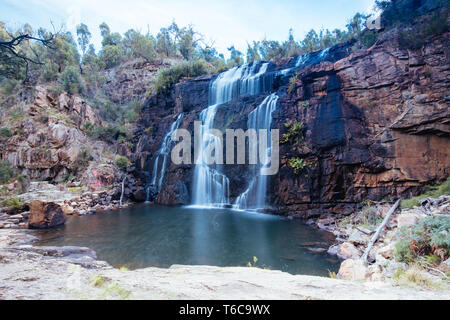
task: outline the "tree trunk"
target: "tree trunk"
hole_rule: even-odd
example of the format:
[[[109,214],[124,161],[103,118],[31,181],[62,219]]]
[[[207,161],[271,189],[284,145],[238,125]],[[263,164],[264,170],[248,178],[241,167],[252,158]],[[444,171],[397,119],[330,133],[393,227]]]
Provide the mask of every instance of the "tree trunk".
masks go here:
[[[376,232],[372,237],[369,243],[367,248],[361,258],[366,264],[368,256],[370,252],[370,251],[380,235],[382,231],[386,225],[391,215],[395,212],[398,207],[400,203],[401,199],[398,199],[388,212],[385,217],[381,224],[378,228]]]

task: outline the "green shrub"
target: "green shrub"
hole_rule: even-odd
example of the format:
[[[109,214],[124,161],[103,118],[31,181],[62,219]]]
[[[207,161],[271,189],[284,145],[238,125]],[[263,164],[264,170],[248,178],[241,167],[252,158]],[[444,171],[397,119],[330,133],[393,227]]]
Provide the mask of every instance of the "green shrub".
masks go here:
[[[125,116],[124,116],[126,121],[131,123],[136,122],[139,117],[141,113],[142,108],[142,104],[138,99],[134,99],[128,104],[126,109]]]
[[[378,32],[368,30],[364,32],[361,37],[361,43],[362,43],[364,47],[369,48],[373,46],[371,45],[374,45],[378,39]]]
[[[128,109],[125,113],[124,117],[127,122],[130,123],[136,122],[139,117],[139,114],[133,109]]]
[[[436,14],[431,20],[429,23],[427,23],[423,26],[422,33],[424,37],[426,37],[443,34],[444,33],[449,30],[449,27],[447,21],[447,14],[443,14],[446,12],[444,10],[444,13],[440,14]]]
[[[83,129],[86,132],[90,132],[88,131],[92,130],[93,126],[94,126],[90,121],[86,121],[84,124]]]
[[[149,127],[144,130],[145,134],[151,134],[153,132],[153,128],[151,127]]]
[[[19,199],[17,198],[10,198],[10,199],[3,201],[3,205],[7,207],[12,210],[21,210],[25,208],[25,204],[21,203]]]
[[[26,190],[29,184],[29,179],[21,174],[19,174],[16,179],[19,182],[20,190],[22,193],[26,192]]]
[[[295,122],[293,123],[285,123],[284,126],[288,129],[287,133],[283,134],[282,138],[284,138],[279,142],[283,144],[288,143],[292,145],[294,144],[298,145],[299,144],[304,140],[304,136],[305,126],[303,122]]]
[[[358,223],[365,226],[370,227],[376,226],[378,224],[382,221],[382,219],[379,214],[377,208],[369,206],[362,209],[358,217]]]
[[[121,156],[117,156],[115,160],[115,164],[121,169],[124,170],[131,165],[131,163],[127,157]]]
[[[401,208],[406,209],[410,209],[416,206],[420,206],[420,200],[424,198],[429,197],[437,198],[442,195],[446,194],[450,194],[450,178],[446,178],[448,179],[440,185],[432,186],[427,186],[428,190],[424,193],[420,195],[407,199],[401,201]]]
[[[424,270],[417,265],[413,265],[405,269],[401,268],[397,269],[397,270],[393,277],[394,283],[401,286],[412,287],[421,287],[430,289],[434,289],[445,288],[443,282],[434,280],[430,277],[427,274]]]
[[[312,162],[305,161],[304,159],[300,158],[296,157],[298,158],[292,158],[288,160],[288,165],[292,168],[294,169],[294,173],[297,175],[299,175],[305,168],[310,167],[314,165]]]
[[[397,242],[396,242],[394,246],[394,257],[397,261],[406,262],[410,262],[414,261],[412,253],[409,247],[411,243],[407,240],[401,240]]]
[[[83,148],[79,153],[74,163],[74,169],[77,171],[83,168],[89,167],[88,166],[90,161],[93,160],[90,149],[88,148]]]
[[[383,26],[388,28],[407,22],[414,20],[414,18],[427,14],[430,9],[434,9],[444,15],[448,9],[448,0],[442,0],[421,1],[415,0],[397,0],[393,1],[385,0],[376,0],[376,6],[382,10],[381,17]]]
[[[122,58],[122,50],[121,46],[117,45],[107,45],[103,47],[100,57],[100,62],[106,69],[111,68],[117,65],[121,62]]]
[[[4,183],[8,182],[9,179],[13,177],[13,171],[11,167],[10,168],[10,163],[7,161],[0,161],[0,183]]]
[[[396,243],[394,251],[395,258],[399,261],[410,262],[417,258],[432,255],[438,256],[443,260],[448,258],[450,250],[450,216],[440,215],[442,216],[432,216],[422,219],[417,225],[408,227],[401,230],[399,242]]]
[[[219,65],[214,72],[215,73],[221,73],[229,69],[230,68],[226,65]]]
[[[296,75],[291,77],[289,80],[289,84],[287,90],[287,91],[289,94],[293,93],[294,89],[295,91],[297,81],[299,80],[298,77],[298,72]]]
[[[409,199],[401,200],[401,208],[404,209],[411,209],[416,206],[418,206],[420,205],[419,200],[422,199],[423,196],[417,196]]]
[[[0,130],[0,136],[4,138],[8,138],[13,136],[13,133],[9,128],[5,127],[1,127]]]
[[[310,105],[309,101],[304,101],[304,103],[303,101],[301,105],[302,107],[303,108],[309,108],[310,106]]]
[[[46,62],[42,69],[41,74],[41,78],[45,81],[52,81],[56,80],[59,72],[59,65],[54,62],[50,60]]]
[[[426,40],[430,37],[445,33],[449,28],[447,21],[447,14],[444,13],[435,15],[428,23],[414,25],[408,30],[403,30],[399,32],[398,42],[401,48],[406,48],[414,50],[420,49],[426,42]]]
[[[105,284],[107,280],[105,278],[100,275],[95,275],[90,281],[90,285],[96,287],[101,287]]]
[[[74,66],[67,66],[61,74],[59,80],[63,89],[68,92],[73,94],[77,93],[81,93],[83,90],[82,79],[79,70],[79,68]]]
[[[15,79],[3,78],[0,83],[0,92],[6,95],[8,95],[12,94],[18,83],[19,82]]]
[[[130,134],[126,126],[120,126],[109,124],[105,126],[92,125],[89,121],[84,126],[84,130],[88,136],[95,139],[99,139],[108,142],[113,143],[121,139],[122,140],[129,138]]]
[[[447,178],[447,180],[437,187],[436,195],[440,196],[441,195],[447,194],[448,196],[450,193],[450,178]]]
[[[203,60],[199,60],[192,62],[184,62],[178,65],[165,69],[159,71],[158,76],[155,87],[158,93],[163,93],[170,89],[175,83],[178,83],[181,78],[186,77],[194,77],[210,73],[209,72],[209,68],[207,63]]]

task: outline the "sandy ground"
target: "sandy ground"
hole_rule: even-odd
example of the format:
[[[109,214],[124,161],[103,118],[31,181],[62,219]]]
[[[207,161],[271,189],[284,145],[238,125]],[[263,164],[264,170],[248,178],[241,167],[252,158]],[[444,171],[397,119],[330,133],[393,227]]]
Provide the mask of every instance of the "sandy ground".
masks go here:
[[[174,266],[167,269],[161,268],[148,268],[131,271],[112,268],[106,262],[96,260],[95,252],[88,248],[72,247],[34,247],[30,244],[37,239],[27,230],[0,230],[0,299],[198,299],[202,300],[219,299],[446,299],[450,299],[450,292],[439,290],[433,291],[399,287],[389,283],[364,281],[358,282],[321,277],[289,274],[284,272],[248,267]]]

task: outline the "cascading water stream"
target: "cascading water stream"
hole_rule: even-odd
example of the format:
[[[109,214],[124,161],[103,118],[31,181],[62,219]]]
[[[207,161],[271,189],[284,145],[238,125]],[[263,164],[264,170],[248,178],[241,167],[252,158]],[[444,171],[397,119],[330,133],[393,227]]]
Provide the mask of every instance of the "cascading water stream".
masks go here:
[[[215,154],[211,154],[213,143],[216,148],[223,149],[222,140],[213,134],[215,117],[220,105],[240,96],[249,95],[255,95],[265,92],[271,92],[273,75],[289,76],[293,72],[308,65],[319,63],[327,58],[330,49],[326,49],[318,52],[310,53],[297,57],[292,67],[269,73],[267,72],[269,63],[254,62],[230,69],[220,74],[211,84],[209,90],[209,106],[201,112],[199,117],[202,122],[201,134],[195,166],[193,188],[193,205],[203,207],[219,207],[230,204],[230,182],[227,176],[221,172],[221,164],[210,164]],[[236,200],[233,207],[240,209],[261,209],[266,208],[266,196],[269,176],[261,174],[261,170],[270,165],[266,160],[270,159],[271,151],[270,135],[269,133],[266,152],[261,155],[264,159],[260,159],[259,164],[250,166],[251,174],[253,178],[248,187]],[[256,130],[265,129],[270,132],[272,121],[272,113],[277,107],[278,96],[273,92],[253,111],[248,116],[248,127]]]
[[[266,195],[269,176],[261,174],[262,169],[271,165],[268,162],[271,156],[271,146],[270,135],[267,135],[267,149],[261,156],[259,163],[255,165],[251,165],[251,175],[253,178],[249,185],[248,189],[239,196],[236,200],[234,207],[240,209],[264,209],[266,206]],[[257,133],[261,129],[265,129],[270,132],[272,121],[272,115],[277,107],[278,96],[273,93],[265,98],[263,102],[254,110],[248,115],[247,125],[248,129],[255,129]]]
[[[193,204],[199,206],[217,206],[224,205],[229,203],[229,180],[225,175],[220,173],[219,165],[209,165],[212,155],[208,151],[208,147],[213,143],[216,147],[223,148],[219,138],[212,133],[215,115],[219,104],[215,104],[200,112],[200,120],[202,121],[201,138],[198,150],[198,157],[196,160],[196,164],[194,174],[194,198]]]
[[[200,120],[202,121],[201,138],[198,148],[198,155],[195,164],[193,191],[193,205],[197,206],[212,207],[222,206],[230,204],[229,197],[229,180],[221,171],[221,165],[215,164],[210,164],[213,156],[211,145],[214,144],[218,149],[223,147],[220,138],[213,134],[213,128],[216,112],[220,105],[240,96],[247,95],[254,95],[267,90],[263,75],[267,72],[268,63],[256,63],[249,64],[233,68],[220,74],[214,82],[210,85],[209,94],[209,106],[200,113]]]
[[[160,149],[157,152],[153,167],[152,175],[152,179],[150,184],[158,194],[161,190],[162,185],[167,165],[167,161],[171,150],[172,144],[171,136],[174,131],[179,128],[184,114],[180,113],[177,118],[172,124],[168,133],[164,137],[162,141]],[[147,189],[147,202],[149,197],[149,186]]]

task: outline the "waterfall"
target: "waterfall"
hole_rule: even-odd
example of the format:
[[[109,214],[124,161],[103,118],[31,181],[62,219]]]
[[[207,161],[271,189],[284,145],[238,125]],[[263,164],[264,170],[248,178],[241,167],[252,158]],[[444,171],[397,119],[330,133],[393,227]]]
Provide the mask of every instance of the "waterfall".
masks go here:
[[[296,72],[306,66],[316,64],[321,62],[328,58],[330,51],[330,47],[319,51],[312,52],[296,57],[290,67],[280,70],[277,73],[283,77],[288,76],[292,76]]]
[[[247,95],[254,95],[271,89],[271,83],[265,79],[265,76],[269,63],[264,63],[255,62],[233,68],[222,73],[211,83],[209,90],[209,106],[201,112],[199,117],[202,122],[201,139],[199,142],[198,151],[194,173],[193,194],[193,205],[198,206],[214,207],[228,205],[230,204],[229,195],[229,179],[221,171],[221,165],[215,164],[208,164],[212,158],[210,148],[210,144],[215,143],[215,146],[223,147],[220,139],[212,133],[216,113],[220,105],[240,96]]]
[[[298,57],[296,62],[295,65],[296,68],[303,67],[306,65],[310,65],[322,62],[328,56],[330,49],[331,48],[327,48],[322,50],[305,54]]]
[[[218,137],[211,133],[213,127],[215,115],[219,104],[215,104],[200,112],[200,120],[202,121],[201,140],[198,149],[198,156],[195,167],[194,176],[194,193],[193,204],[201,206],[217,206],[224,205],[229,203],[229,180],[224,174],[220,173],[220,165],[208,165],[212,155],[208,153],[208,146],[213,143],[220,148],[223,148]]]
[[[183,113],[180,113],[177,118],[172,124],[168,133],[164,137],[162,141],[160,149],[157,151],[157,155],[155,159],[152,174],[151,186],[153,186],[158,193],[161,191],[162,184],[166,169],[167,165],[167,162],[172,145],[171,142],[172,142],[171,138],[172,134],[175,130],[179,128],[182,119],[184,115]],[[147,188],[147,199],[149,196],[149,188]]]
[[[228,178],[222,171],[222,165],[216,164],[209,164],[214,156],[211,146],[213,145],[223,150],[223,141],[214,134],[214,123],[216,114],[221,105],[241,96],[250,95],[256,95],[266,92],[270,93],[272,89],[273,76],[278,75],[286,77],[306,66],[318,63],[328,58],[329,54],[329,49],[309,53],[299,57],[292,63],[290,68],[277,71],[268,71],[269,63],[255,62],[230,69],[218,75],[216,79],[209,86],[209,106],[201,112],[199,118],[202,122],[201,137],[197,147],[193,184],[193,205],[205,207],[222,207],[230,204],[230,182]],[[266,152],[260,155],[259,164],[255,165],[249,165],[250,171],[249,176],[253,177],[245,191],[235,201],[233,207],[240,209],[261,209],[266,208],[266,195],[270,177],[262,174],[261,170],[271,165],[267,161],[271,154],[271,142],[269,133]],[[256,130],[265,129],[270,132],[272,121],[272,115],[277,107],[278,96],[273,93],[266,97],[258,107],[248,115],[247,127]]]
[[[268,159],[270,159],[271,153],[271,145],[270,134],[267,137],[267,148],[265,153],[257,165],[251,165],[251,175],[253,178],[246,191],[241,194],[236,200],[234,207],[241,209],[262,209],[266,207],[266,197],[268,181],[269,176],[261,174],[261,170],[266,167],[269,167]],[[267,132],[270,132],[272,121],[272,115],[277,107],[278,96],[273,93],[271,95],[267,96],[259,106],[248,115],[247,127],[256,130],[257,132],[261,129],[267,129]]]
[[[271,89],[271,84],[266,82],[264,76],[266,73],[269,63],[263,63],[253,62],[253,63],[235,67],[220,74],[211,85],[209,91],[209,105],[212,106],[222,104],[240,96],[249,95],[254,95]]]

